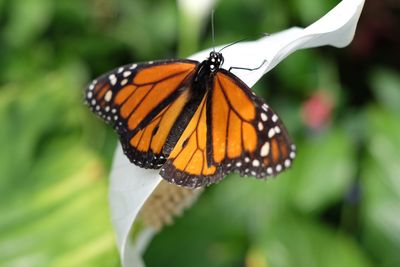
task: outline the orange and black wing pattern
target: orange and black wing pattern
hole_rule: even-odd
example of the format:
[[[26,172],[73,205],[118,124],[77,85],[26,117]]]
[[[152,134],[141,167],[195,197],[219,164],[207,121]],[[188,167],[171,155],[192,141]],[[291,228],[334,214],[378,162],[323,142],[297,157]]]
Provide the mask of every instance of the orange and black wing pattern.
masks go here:
[[[210,92],[207,92],[204,96],[200,104],[170,154],[166,162],[162,167],[160,173],[162,177],[171,182],[180,185],[193,188],[213,183],[216,180],[222,176],[221,168],[210,161],[212,153],[209,148],[209,134],[211,129],[208,124],[208,116],[210,103]]]
[[[291,165],[295,155],[295,147],[290,139],[284,126],[278,116],[261,98],[256,96],[247,85],[231,73],[223,69],[219,69],[214,75],[207,89],[203,99],[169,156],[166,162],[161,169],[161,175],[170,182],[189,187],[197,187],[214,183],[220,180],[228,173],[235,172],[260,178],[276,175]]]
[[[198,62],[189,60],[168,60],[129,65],[123,66],[108,73],[93,81],[87,88],[85,92],[85,99],[92,111],[112,125],[118,134],[125,153],[132,163],[145,168],[160,168],[166,160],[166,156],[163,152],[164,147],[166,146],[170,136],[179,136],[179,129],[174,126],[178,118],[190,99],[190,86]]]

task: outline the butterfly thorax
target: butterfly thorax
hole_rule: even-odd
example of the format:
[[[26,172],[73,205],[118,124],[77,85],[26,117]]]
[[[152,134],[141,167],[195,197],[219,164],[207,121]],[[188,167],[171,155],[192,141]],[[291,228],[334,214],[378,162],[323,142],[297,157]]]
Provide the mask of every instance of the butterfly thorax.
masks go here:
[[[221,66],[223,64],[224,60],[222,53],[221,53],[213,51],[210,53],[209,59],[208,57],[204,62],[211,73],[213,73],[218,70]]]
[[[194,81],[199,82],[204,81],[204,79],[209,80],[210,80],[210,76],[213,76],[216,71],[221,67],[224,61],[224,59],[222,53],[212,51],[207,59],[200,63],[199,67],[198,67]]]

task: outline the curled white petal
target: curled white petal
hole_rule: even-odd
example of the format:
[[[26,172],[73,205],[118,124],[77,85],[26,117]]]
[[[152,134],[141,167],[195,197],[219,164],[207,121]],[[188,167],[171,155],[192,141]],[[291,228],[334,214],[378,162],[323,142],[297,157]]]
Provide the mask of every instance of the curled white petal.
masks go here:
[[[290,54],[297,50],[325,45],[330,45],[338,47],[342,47],[350,43],[354,35],[355,29],[365,0],[344,0],[322,18],[306,28],[293,28],[267,36],[255,41],[239,43],[224,50],[225,63],[224,68],[232,66],[249,67],[249,68],[258,66],[266,59],[266,63],[256,71],[244,71],[234,70],[233,72],[249,86],[253,86],[262,76]],[[155,189],[162,179],[159,175],[157,170],[149,170],[140,168],[130,163],[122,151],[119,145],[116,151],[112,168],[110,186],[110,205],[112,220],[116,233],[118,247],[120,252],[122,264],[126,267],[137,266],[143,266],[140,255],[153,234],[150,230],[143,231],[135,241],[131,242],[129,235],[132,226],[141,208],[147,199]],[[200,61],[204,60],[212,48],[201,52],[189,57]]]
[[[116,239],[122,262],[124,267],[143,266],[138,255],[140,255],[146,244],[146,237],[152,236],[150,232],[146,232],[144,236],[141,234],[134,244],[128,242],[129,238],[129,233],[135,219],[146,200],[151,194],[162,180],[157,170],[154,170],[141,168],[131,163],[122,151],[122,147],[118,144],[114,157],[110,178],[109,198],[111,215],[113,225],[116,232]]]
[[[297,50],[319,46],[330,45],[338,47],[342,47],[350,43],[354,35],[356,26],[365,0],[343,0],[323,17],[306,28],[300,28],[296,27],[264,37],[255,41],[247,42],[241,42],[230,47],[223,51],[225,62],[223,67],[227,69],[232,66],[253,68],[258,66],[265,60],[267,61],[261,68],[255,71],[235,70],[231,71],[244,81],[250,87],[254,85],[263,75],[274,67],[287,56]],[[189,58],[200,61],[204,60],[212,49],[211,48],[195,54]],[[214,48],[218,51],[222,46]]]

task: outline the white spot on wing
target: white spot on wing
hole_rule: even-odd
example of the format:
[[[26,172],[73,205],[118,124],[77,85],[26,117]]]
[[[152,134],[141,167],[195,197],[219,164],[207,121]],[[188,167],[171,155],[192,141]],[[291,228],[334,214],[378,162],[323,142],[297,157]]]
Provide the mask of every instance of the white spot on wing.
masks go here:
[[[289,167],[291,164],[291,163],[290,159],[286,159],[284,163],[285,167]]]
[[[264,127],[263,126],[262,122],[259,122],[258,125],[258,130],[261,131],[262,131]]]
[[[116,74],[111,74],[110,76],[109,74],[109,79],[111,84],[114,86],[116,84],[117,80],[116,76],[114,75]]]
[[[265,113],[261,113],[261,117],[262,121],[267,121],[268,118],[266,114]]]
[[[252,164],[255,168],[256,167],[260,166],[260,164],[259,160],[255,159],[256,160],[253,160]]]
[[[121,86],[123,86],[127,84],[128,80],[129,79],[125,79],[121,81]]]
[[[272,121],[275,122],[278,120],[278,117],[275,113],[272,117]]]
[[[123,73],[123,77],[127,77],[131,75],[131,71],[126,71]]]
[[[282,167],[279,163],[276,167],[276,171],[279,172],[282,170]]]
[[[263,158],[264,157],[268,155],[270,150],[270,144],[267,140],[267,143],[266,141],[262,147],[261,146],[260,154]]]
[[[108,90],[105,95],[104,98],[105,101],[108,102],[111,100],[112,96],[112,91],[110,90]]]
[[[274,128],[271,128],[268,133],[268,137],[271,138],[275,135],[275,131]]]

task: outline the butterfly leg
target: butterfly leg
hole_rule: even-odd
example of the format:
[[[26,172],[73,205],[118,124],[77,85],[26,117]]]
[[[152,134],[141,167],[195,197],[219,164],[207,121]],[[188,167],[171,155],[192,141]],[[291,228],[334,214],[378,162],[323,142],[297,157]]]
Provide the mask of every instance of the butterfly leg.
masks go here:
[[[230,67],[228,71],[231,72],[232,69],[246,70],[251,71],[257,70],[261,68],[261,67],[268,61],[264,59],[262,63],[257,67],[256,68],[252,68],[236,67]]]

